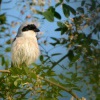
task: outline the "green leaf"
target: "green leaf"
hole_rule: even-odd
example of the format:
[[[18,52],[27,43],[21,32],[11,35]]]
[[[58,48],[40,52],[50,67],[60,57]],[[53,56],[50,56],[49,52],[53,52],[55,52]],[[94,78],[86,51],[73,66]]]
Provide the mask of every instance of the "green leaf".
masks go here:
[[[5,63],[5,66],[9,66],[9,62],[8,59]]]
[[[60,54],[62,53],[55,53],[50,56],[53,56],[62,55]]]
[[[4,94],[0,93],[0,97],[5,98],[4,96],[6,96]]]
[[[7,40],[6,43],[7,44],[11,44],[11,40]]]
[[[57,43],[49,43],[53,46],[56,46]]]
[[[54,13],[55,12],[55,8],[52,6],[51,5],[48,9],[48,11],[50,11]]]
[[[53,71],[49,70],[46,74],[49,76],[55,76],[55,71]]]
[[[50,7],[49,8],[47,11],[43,12],[44,17],[49,21],[52,22],[54,21],[54,14],[55,10],[52,6]]]
[[[69,60],[72,61],[72,60],[74,56],[74,54],[72,50],[69,50],[68,55]]]
[[[96,99],[96,100],[100,100],[100,93],[98,93]]]
[[[64,27],[63,29],[62,27],[61,34],[62,36],[66,31],[67,33],[68,28],[66,27]]]
[[[70,12],[74,15],[76,15],[76,10],[70,6],[68,5],[67,5],[69,9]]]
[[[64,1],[62,0],[58,0],[62,3]]]
[[[58,42],[60,41],[56,38],[52,37],[50,38],[54,40],[57,42]]]
[[[57,7],[63,3],[63,0],[59,0],[59,2],[54,6]]]
[[[96,8],[96,4],[95,0],[91,0],[92,6],[91,4],[90,11],[91,11],[95,9]]]
[[[81,6],[84,6],[85,2],[85,0],[84,0],[81,2]]]
[[[5,27],[1,27],[0,30],[2,32],[3,32],[7,29]]]
[[[35,75],[32,71],[31,73],[29,73],[31,77],[32,78],[36,79],[37,78],[36,73]]]
[[[5,63],[5,59],[3,55],[2,57],[2,61],[1,65],[4,65]]]
[[[43,14],[41,11],[37,10],[36,11],[37,13],[41,15]]]
[[[68,29],[65,24],[61,22],[57,22],[57,25],[60,27],[55,30],[56,31],[61,31],[61,35],[65,33],[65,31],[66,33]]]
[[[62,29],[63,28],[59,28],[55,29],[55,31],[61,31]]]
[[[80,54],[76,54],[78,55],[74,56],[72,61],[74,62],[78,60],[80,58]]]
[[[70,6],[66,4],[63,4],[62,7],[63,7],[63,11],[64,15],[68,18],[70,16],[70,12],[75,15],[76,15],[76,13],[75,9]]]
[[[4,47],[2,46],[4,45],[0,45],[0,48]],[[0,54],[0,56],[1,56],[1,55]]]
[[[71,76],[72,81],[73,80],[77,78],[77,73],[73,73]]]
[[[17,86],[17,81],[14,81],[14,85]]]
[[[84,9],[82,7],[78,7],[77,10],[78,12],[83,13],[84,13]]]
[[[7,47],[5,50],[5,52],[10,52],[11,51],[11,47]]]
[[[63,11],[64,15],[68,18],[70,15],[69,9],[68,5],[64,4],[62,4]]]
[[[12,75],[11,78],[17,79],[18,77],[19,76]]]
[[[62,28],[65,27],[65,26],[66,25],[61,22],[57,22],[57,25]]]
[[[59,2],[54,6],[57,7],[62,4]]]
[[[27,76],[30,72],[28,67],[22,66],[21,66],[23,69],[23,73],[25,70],[25,72]]]
[[[61,15],[57,12],[55,10],[54,16],[59,19],[61,19]]]
[[[40,57],[40,61],[42,62],[44,58],[42,54]]]
[[[19,78],[14,81],[14,85],[17,86],[20,84],[22,79]]]
[[[0,24],[5,24],[6,22],[6,18],[5,14],[1,14],[0,17]]]
[[[65,78],[63,74],[60,74],[59,77],[60,79],[64,79]]]
[[[16,66],[11,67],[10,71],[13,75],[18,75],[19,72],[21,75],[22,71],[20,71],[19,67],[16,67]],[[21,72],[21,73],[20,72]]]
[[[92,42],[96,47],[98,43],[98,41],[94,39],[93,39],[92,38]]]
[[[43,14],[46,19],[51,22],[55,21],[54,20],[54,13],[50,11],[45,11]]]

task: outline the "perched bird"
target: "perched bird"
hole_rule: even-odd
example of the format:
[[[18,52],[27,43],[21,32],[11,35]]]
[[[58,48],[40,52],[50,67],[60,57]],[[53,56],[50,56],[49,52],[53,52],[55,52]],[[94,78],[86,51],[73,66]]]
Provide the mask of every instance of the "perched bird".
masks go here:
[[[23,65],[23,64],[27,66],[28,66],[34,62],[35,62],[35,61],[38,57],[40,53],[38,43],[37,44],[36,32],[37,32],[41,31],[32,23],[26,22],[24,23],[19,27],[18,32],[14,40],[13,41],[11,50],[12,52],[12,65],[10,66],[17,66],[19,67]]]

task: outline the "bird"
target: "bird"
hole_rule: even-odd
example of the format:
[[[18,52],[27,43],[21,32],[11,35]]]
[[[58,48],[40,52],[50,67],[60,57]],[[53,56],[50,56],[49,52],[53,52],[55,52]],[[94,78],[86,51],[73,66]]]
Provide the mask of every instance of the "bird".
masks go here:
[[[37,41],[36,34],[36,33],[40,31],[36,26],[34,23],[30,22],[25,22],[23,23],[22,23],[18,30],[17,34],[12,43],[11,50],[12,55],[11,58],[12,56],[11,61],[11,67],[21,67],[22,65],[29,66],[38,59],[38,58],[40,54],[39,46]]]

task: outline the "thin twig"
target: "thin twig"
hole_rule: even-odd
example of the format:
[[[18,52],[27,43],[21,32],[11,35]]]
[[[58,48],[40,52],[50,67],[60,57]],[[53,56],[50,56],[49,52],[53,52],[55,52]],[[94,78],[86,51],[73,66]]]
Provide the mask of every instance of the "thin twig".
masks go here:
[[[6,16],[9,16],[19,20],[23,22],[24,21],[20,18],[16,16],[12,15],[6,14]]]
[[[57,83],[51,81],[44,78],[44,80],[42,77],[38,77],[49,83],[52,85],[56,86],[67,92],[72,95],[72,96],[78,100],[80,100],[78,96],[74,93],[73,94],[72,90],[69,90],[64,87],[61,85]]]
[[[8,70],[0,70],[1,73],[10,73],[10,71]]]
[[[9,1],[4,1],[1,3],[9,3],[13,1],[11,0],[7,0]]]
[[[56,65],[57,65],[69,55],[67,54],[65,55],[59,60],[55,63],[53,65],[49,70],[53,69]]]

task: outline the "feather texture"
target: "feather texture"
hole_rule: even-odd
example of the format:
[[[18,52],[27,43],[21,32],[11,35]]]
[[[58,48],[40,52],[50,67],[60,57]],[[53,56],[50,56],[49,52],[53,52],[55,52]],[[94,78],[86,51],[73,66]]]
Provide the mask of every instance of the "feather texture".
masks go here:
[[[21,66],[23,63],[28,66],[34,62],[38,57],[40,53],[37,41],[35,32],[33,31],[25,31],[27,32],[22,32],[20,37],[16,37],[16,40],[13,42],[12,47],[12,64],[15,66]]]

